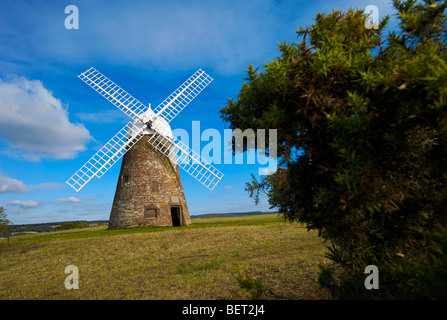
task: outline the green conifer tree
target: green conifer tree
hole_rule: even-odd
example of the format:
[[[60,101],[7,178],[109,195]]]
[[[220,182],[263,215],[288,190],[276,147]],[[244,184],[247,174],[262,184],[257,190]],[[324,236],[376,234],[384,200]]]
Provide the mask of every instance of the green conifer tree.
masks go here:
[[[447,92],[446,1],[428,0],[421,2],[395,0],[399,22],[398,29],[385,35],[389,16],[382,19],[377,30],[364,27],[366,16],[362,10],[337,11],[327,14],[317,13],[314,25],[297,30],[301,41],[279,44],[280,56],[258,69],[249,64],[246,81],[236,99],[229,99],[228,104],[221,109],[221,117],[234,129],[277,129],[280,166],[277,173],[247,182],[247,189],[256,200],[261,191],[267,194],[270,203],[289,219],[305,222],[309,229],[315,229],[330,244],[328,255],[334,264],[321,269],[320,283],[329,288],[335,297],[360,299],[445,298],[447,283]],[[380,290],[366,290],[364,269],[367,265],[376,265],[380,272]]]

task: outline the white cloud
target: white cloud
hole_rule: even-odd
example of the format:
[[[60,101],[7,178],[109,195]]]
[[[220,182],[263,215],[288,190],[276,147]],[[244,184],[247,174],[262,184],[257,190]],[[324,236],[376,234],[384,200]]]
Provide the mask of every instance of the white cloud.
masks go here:
[[[71,196],[66,198],[61,198],[57,199],[57,203],[77,203],[82,201],[82,199],[75,197]]]
[[[28,192],[28,188],[26,186],[22,181],[8,177],[0,173],[0,194],[3,193],[21,193]]]
[[[222,189],[223,192],[228,191],[230,191],[234,189],[234,187],[230,185],[228,185],[223,188]]]
[[[8,204],[20,207],[24,207],[28,208],[35,207],[39,207],[39,203],[35,201],[31,200],[22,201],[20,200],[16,200],[8,202]]]
[[[11,201],[7,202],[6,208],[9,212],[16,213],[22,213],[26,210],[31,208],[35,208],[40,207],[39,203],[33,200],[27,200],[23,201],[19,200],[13,200],[15,201]]]
[[[32,161],[36,161],[42,158],[59,159],[70,159],[75,157],[77,153],[86,149],[85,145],[91,138],[88,130],[81,124],[71,123],[68,118],[68,112],[62,105],[61,101],[57,99],[44,87],[42,82],[38,80],[29,80],[21,76],[7,82],[0,79],[0,136],[6,140],[10,148],[6,153],[12,155]]]

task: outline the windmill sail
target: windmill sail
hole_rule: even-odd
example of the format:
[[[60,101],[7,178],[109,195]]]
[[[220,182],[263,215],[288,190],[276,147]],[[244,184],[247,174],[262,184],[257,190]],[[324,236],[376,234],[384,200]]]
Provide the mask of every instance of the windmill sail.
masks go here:
[[[219,183],[223,176],[223,174],[204,159],[198,154],[182,142],[175,137],[167,137],[160,134],[156,132],[149,138],[148,143],[154,147],[157,150],[161,152],[180,167],[209,189],[213,190],[215,186]]]
[[[127,124],[111,139],[70,178],[66,183],[72,187],[78,192],[95,176],[99,178],[107,171],[122,157],[124,153],[140,140],[144,133],[144,127],[136,125],[132,121]]]
[[[78,77],[87,84],[131,118],[135,120],[137,118],[149,108],[144,105],[131,95],[117,85],[112,81],[92,67],[81,74]]]
[[[176,153],[178,166],[180,167],[192,176],[210,190],[213,190],[215,186],[219,183],[223,176],[223,174],[210,164],[208,162],[195,152],[179,140],[174,137],[173,140],[173,147]]]
[[[122,157],[124,153],[128,150],[146,134],[152,135],[147,142],[162,153],[209,189],[212,190],[222,178],[223,174],[178,139],[167,134],[170,130],[169,122],[183,110],[213,79],[203,71],[199,69],[179,87],[153,111],[144,105],[98,71],[92,67],[78,76],[82,80],[118,108],[133,119],[125,126],[66,182],[78,192],[95,176],[99,178]]]
[[[168,123],[182,111],[204,88],[210,84],[213,79],[210,76],[200,69],[188,79],[160,104],[154,109],[154,113],[158,116],[163,117]]]

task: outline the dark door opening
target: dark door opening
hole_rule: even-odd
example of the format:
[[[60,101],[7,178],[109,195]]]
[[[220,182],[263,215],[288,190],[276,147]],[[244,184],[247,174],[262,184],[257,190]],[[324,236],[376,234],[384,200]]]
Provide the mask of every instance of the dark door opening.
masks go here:
[[[181,208],[179,207],[171,207],[171,211],[172,225],[175,226],[181,226]]]

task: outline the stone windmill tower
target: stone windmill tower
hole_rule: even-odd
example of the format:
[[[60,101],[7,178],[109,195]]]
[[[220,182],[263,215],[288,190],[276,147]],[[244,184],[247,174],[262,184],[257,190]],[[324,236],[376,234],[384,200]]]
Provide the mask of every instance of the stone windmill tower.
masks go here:
[[[177,164],[170,161],[170,159],[146,142],[151,136],[146,135],[124,154],[109,221],[109,228],[118,228],[148,225],[161,226],[170,226],[189,225],[191,222],[182,185],[180,174]]]
[[[172,135],[169,122],[183,110],[212,80],[205,72],[200,69],[196,72],[159,105],[154,110],[144,105],[95,69],[90,68],[78,77],[133,119],[125,126],[66,182],[78,192],[94,177],[99,178],[123,156],[121,168],[109,221],[109,228],[125,228],[152,225],[157,226],[174,226],[187,225],[191,223],[179,170],[179,166],[212,191],[224,175],[216,169],[178,139]]]

